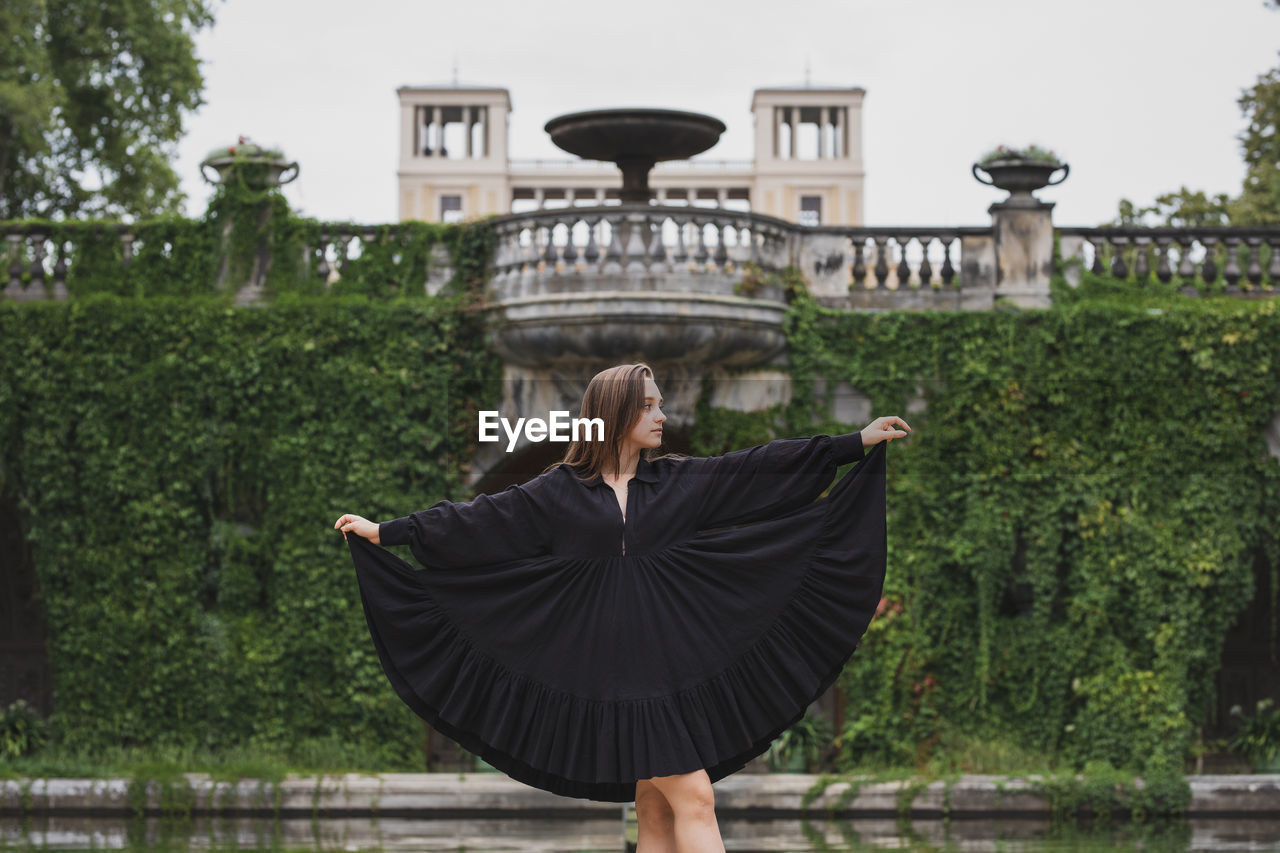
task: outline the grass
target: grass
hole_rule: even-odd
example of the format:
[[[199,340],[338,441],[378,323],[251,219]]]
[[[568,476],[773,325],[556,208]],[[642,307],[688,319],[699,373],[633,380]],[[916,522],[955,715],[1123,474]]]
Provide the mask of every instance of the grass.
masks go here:
[[[177,773],[205,773],[218,782],[249,778],[278,783],[290,774],[308,776],[346,773],[421,772],[421,756],[409,756],[407,760],[393,760],[362,747],[356,748],[335,738],[304,741],[288,750],[242,746],[219,750],[197,750],[169,747],[120,747],[93,753],[65,752],[51,746],[34,755],[10,759],[0,764],[0,778],[165,778]]]

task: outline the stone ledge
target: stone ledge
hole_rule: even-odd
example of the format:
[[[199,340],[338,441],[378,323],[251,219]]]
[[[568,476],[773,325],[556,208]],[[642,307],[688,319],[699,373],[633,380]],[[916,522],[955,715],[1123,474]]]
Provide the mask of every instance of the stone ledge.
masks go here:
[[[202,774],[188,774],[191,814],[310,816],[402,816],[468,814],[564,816],[617,814],[619,805],[559,797],[495,774],[453,774],[439,773],[289,777],[278,785],[259,781],[217,782]],[[910,797],[910,816],[929,817],[946,813],[953,817],[980,816],[1040,817],[1049,814],[1048,802],[1026,780],[1001,776],[965,775],[950,785],[938,780],[912,791],[916,781],[865,782],[846,803],[849,782],[835,782],[806,804],[806,797],[820,777],[801,774],[754,775],[740,774],[716,783],[717,810],[726,814],[772,814],[897,815],[900,797]],[[0,814],[134,814],[127,779],[42,779],[0,781]],[[1280,815],[1280,775],[1190,776],[1190,815],[1269,817]],[[159,814],[166,810],[165,791],[153,784],[148,794],[146,813]]]

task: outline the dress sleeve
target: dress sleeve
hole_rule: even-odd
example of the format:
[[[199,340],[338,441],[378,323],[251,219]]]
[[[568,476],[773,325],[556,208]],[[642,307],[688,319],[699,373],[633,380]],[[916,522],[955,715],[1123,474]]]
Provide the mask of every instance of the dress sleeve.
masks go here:
[[[555,485],[550,472],[524,484],[511,486],[501,492],[491,495],[482,494],[467,502],[460,503],[443,500],[426,509],[379,524],[379,538],[382,545],[408,545],[417,560],[427,568],[456,569],[487,565],[543,555],[550,551],[548,503],[552,501]]]
[[[860,460],[865,456],[860,432],[847,435],[775,440],[764,445],[728,453],[721,456],[691,459],[688,471],[692,487],[698,491],[699,530],[751,522],[777,516],[814,501],[832,481],[838,466]]]

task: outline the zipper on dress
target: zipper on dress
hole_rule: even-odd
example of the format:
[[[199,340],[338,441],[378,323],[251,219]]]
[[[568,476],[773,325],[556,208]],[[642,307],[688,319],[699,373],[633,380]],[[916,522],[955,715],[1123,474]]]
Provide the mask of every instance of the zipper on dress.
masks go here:
[[[621,555],[625,556],[626,552],[625,529],[627,515],[629,514],[630,508],[630,494],[629,481],[627,484],[626,511],[622,513],[622,527],[621,550]]]

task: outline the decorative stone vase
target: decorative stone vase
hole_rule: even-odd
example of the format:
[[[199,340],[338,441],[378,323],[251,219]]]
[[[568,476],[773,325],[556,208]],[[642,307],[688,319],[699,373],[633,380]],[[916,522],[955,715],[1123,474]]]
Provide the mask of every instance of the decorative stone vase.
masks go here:
[[[264,148],[241,137],[237,144],[214,149],[200,164],[202,176],[211,184],[224,185],[234,180],[241,180],[247,188],[257,190],[271,189],[289,183],[297,177],[299,170],[298,162],[287,161],[281,151]]]
[[[1031,206],[1039,203],[1031,193],[1036,190],[1062,183],[1069,175],[1069,165],[1058,161],[1032,159],[1013,153],[982,163],[974,163],[972,167],[973,176],[981,183],[1008,191],[1010,195],[1003,203],[1018,206]],[[1051,176],[1060,169],[1062,176],[1052,181]],[[984,180],[979,171],[985,172],[990,178]]]

